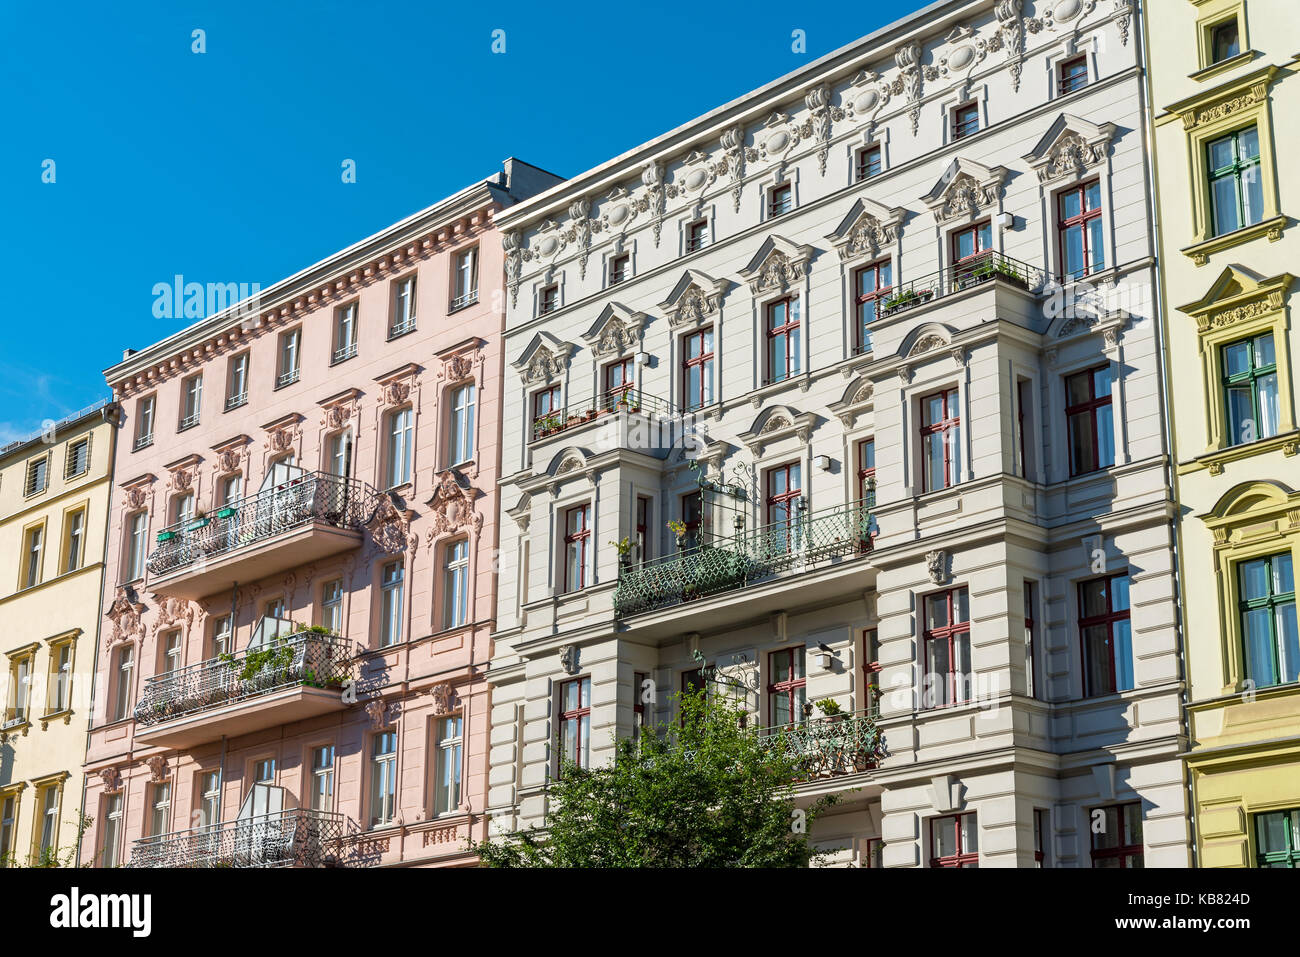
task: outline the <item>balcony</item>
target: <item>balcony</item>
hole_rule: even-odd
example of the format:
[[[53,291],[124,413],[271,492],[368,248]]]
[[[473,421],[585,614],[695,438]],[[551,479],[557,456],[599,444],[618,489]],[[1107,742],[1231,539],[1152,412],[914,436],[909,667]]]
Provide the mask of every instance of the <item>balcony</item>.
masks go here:
[[[594,399],[553,410],[535,418],[533,424],[533,437],[534,441],[584,426],[605,416],[621,412],[643,416],[648,419],[657,418],[676,418],[680,412],[671,402],[629,387],[613,389]]]
[[[679,541],[678,554],[622,567],[614,596],[615,616],[622,618],[769,581],[784,572],[796,573],[810,569],[817,563],[867,554],[871,548],[871,499],[816,512],[801,511],[789,520],[778,522],[688,548]]]
[[[246,649],[146,679],[133,715],[136,722],[135,739],[139,744],[172,748],[189,748],[224,737],[235,736],[342,710],[341,686],[353,676],[349,642],[333,634],[298,627],[288,620],[263,617]]]
[[[359,481],[277,464],[257,494],[218,509],[213,516],[198,516],[169,526],[158,533],[156,547],[147,561],[151,591],[195,600],[231,588],[238,582],[250,582],[290,567],[300,566],[360,545],[362,525],[373,510],[375,491]]]
[[[929,275],[895,286],[881,304],[880,318],[886,318],[944,297],[990,282],[1002,282],[1032,292],[1039,292],[1053,279],[1047,272],[1023,262],[994,252],[985,252],[963,260],[958,264]]]
[[[826,778],[868,771],[877,767],[880,760],[887,755],[883,738],[877,726],[877,713],[875,709],[805,719],[781,726],[753,730],[765,752],[775,752],[794,764],[796,781],[804,783]],[[688,759],[694,756],[687,752]]]

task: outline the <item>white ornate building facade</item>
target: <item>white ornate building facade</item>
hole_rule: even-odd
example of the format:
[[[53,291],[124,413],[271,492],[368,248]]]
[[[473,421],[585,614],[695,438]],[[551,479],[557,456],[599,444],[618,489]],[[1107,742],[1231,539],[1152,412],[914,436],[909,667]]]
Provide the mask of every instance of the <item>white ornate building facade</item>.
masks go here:
[[[1158,334],[1148,303],[1154,276],[1137,6],[1125,0],[950,2],[934,5],[496,216],[506,244],[505,382],[500,502],[502,560],[493,655],[489,812],[504,833],[543,821],[561,753],[596,765],[645,723],[674,721],[672,693],[697,685],[729,689],[773,739],[816,754],[802,793],[845,792],[812,836],[841,863],[864,866],[1186,866],[1188,856],[1171,502]]]

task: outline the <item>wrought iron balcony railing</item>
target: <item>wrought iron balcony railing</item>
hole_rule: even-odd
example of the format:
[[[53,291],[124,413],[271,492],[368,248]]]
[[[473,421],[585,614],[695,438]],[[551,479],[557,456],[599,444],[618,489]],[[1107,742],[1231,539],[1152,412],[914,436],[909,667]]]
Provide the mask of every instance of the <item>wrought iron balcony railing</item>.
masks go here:
[[[667,416],[679,414],[675,405],[661,398],[629,387],[613,389],[589,401],[576,403],[536,417],[533,424],[533,439],[545,437],[582,425],[604,415],[621,411]]]
[[[1010,257],[991,251],[973,256],[935,273],[896,285],[880,304],[880,318],[922,305],[936,299],[994,280],[1006,282],[1033,292],[1039,292],[1053,278],[1046,271]]]
[[[143,838],[134,842],[130,866],[142,868],[250,868],[339,866],[344,864],[346,823],[343,814],[305,809],[286,809],[235,821]]]
[[[352,676],[352,657],[349,643],[338,636],[313,630],[293,631],[293,623],[286,620],[264,618],[258,630],[265,637],[241,651],[147,678],[133,715],[138,725],[145,728],[221,706],[258,698],[292,687],[338,688]]]
[[[730,590],[742,588],[768,579],[782,571],[841,556],[864,554],[870,551],[872,520],[869,501],[857,501],[847,505],[815,512],[799,511],[787,521],[773,523],[726,538],[714,538],[703,544],[680,548],[676,554],[622,568],[614,596],[615,616],[624,617]]]
[[[797,780],[803,782],[821,778],[873,770],[887,753],[884,740],[877,725],[878,711],[874,707],[866,710],[801,720],[786,725],[752,730],[763,748],[789,759],[795,767]],[[687,750],[684,754],[688,760],[694,759],[696,752]]]
[[[149,557],[146,567],[154,575],[163,575],[257,544],[291,529],[314,523],[322,523],[338,528],[355,528],[367,519],[374,504],[374,491],[367,485],[356,480],[319,472],[304,472],[218,510],[214,516],[201,516],[168,526],[158,533],[156,547]]]

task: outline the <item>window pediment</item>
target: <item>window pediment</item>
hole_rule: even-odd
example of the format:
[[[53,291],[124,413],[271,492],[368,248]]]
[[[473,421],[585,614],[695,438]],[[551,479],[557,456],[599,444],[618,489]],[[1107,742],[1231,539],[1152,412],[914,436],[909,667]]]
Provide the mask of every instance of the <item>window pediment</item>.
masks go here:
[[[897,242],[899,227],[908,210],[901,207],[887,207],[864,197],[856,201],[834,232],[826,236],[837,251],[842,261],[847,261],[861,257],[874,257],[884,247]]]
[[[1041,184],[1081,176],[1090,168],[1103,163],[1116,129],[1113,123],[1094,124],[1068,113],[1060,113],[1031,152],[1022,157],[1036,173]]]
[[[803,279],[815,248],[805,244],[796,244],[776,234],[771,234],[763,243],[757,252],[740,272],[753,292],[784,291],[793,284]]]
[[[1001,166],[988,167],[962,157],[955,157],[930,190],[922,199],[940,223],[975,217],[991,210],[998,203],[1008,170]]]
[[[638,343],[647,318],[646,314],[629,309],[616,302],[610,302],[604,308],[595,322],[583,336],[593,354],[600,357],[621,355],[632,350]]]
[[[1179,311],[1193,318],[1202,333],[1242,323],[1281,310],[1295,276],[1285,273],[1266,279],[1241,266],[1231,265],[1226,267],[1201,299],[1178,307]]]
[[[570,357],[577,347],[546,332],[539,332],[533,338],[520,356],[510,363],[526,384],[549,383],[560,377],[567,368]]]
[[[675,329],[702,324],[719,310],[722,298],[730,285],[727,279],[717,280],[695,269],[687,269],[678,281],[667,299],[659,305],[667,317],[671,328]]]

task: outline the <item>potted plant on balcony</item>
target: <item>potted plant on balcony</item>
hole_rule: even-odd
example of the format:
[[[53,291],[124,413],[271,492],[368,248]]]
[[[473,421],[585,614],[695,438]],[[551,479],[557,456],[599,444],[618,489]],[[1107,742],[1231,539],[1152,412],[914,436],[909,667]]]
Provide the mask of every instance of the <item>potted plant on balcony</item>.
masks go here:
[[[536,430],[538,437],[542,437],[550,435],[562,430],[564,425],[563,421],[559,416],[552,414],[548,414],[539,419],[536,424]]]
[[[685,522],[678,520],[669,520],[666,524],[669,529],[674,533],[676,540],[676,545],[679,552],[685,549],[685,537],[687,529]]]
[[[933,297],[933,289],[907,289],[894,296],[886,298],[882,305],[882,312],[887,314],[896,311],[924,303]]]
[[[608,543],[616,549],[619,559],[619,563],[622,569],[626,570],[631,567],[631,552],[634,545],[627,536],[618,541],[612,541]]]
[[[843,719],[845,714],[840,704],[834,698],[828,698],[816,703],[817,709],[821,711],[822,715],[830,721],[839,721]]]

